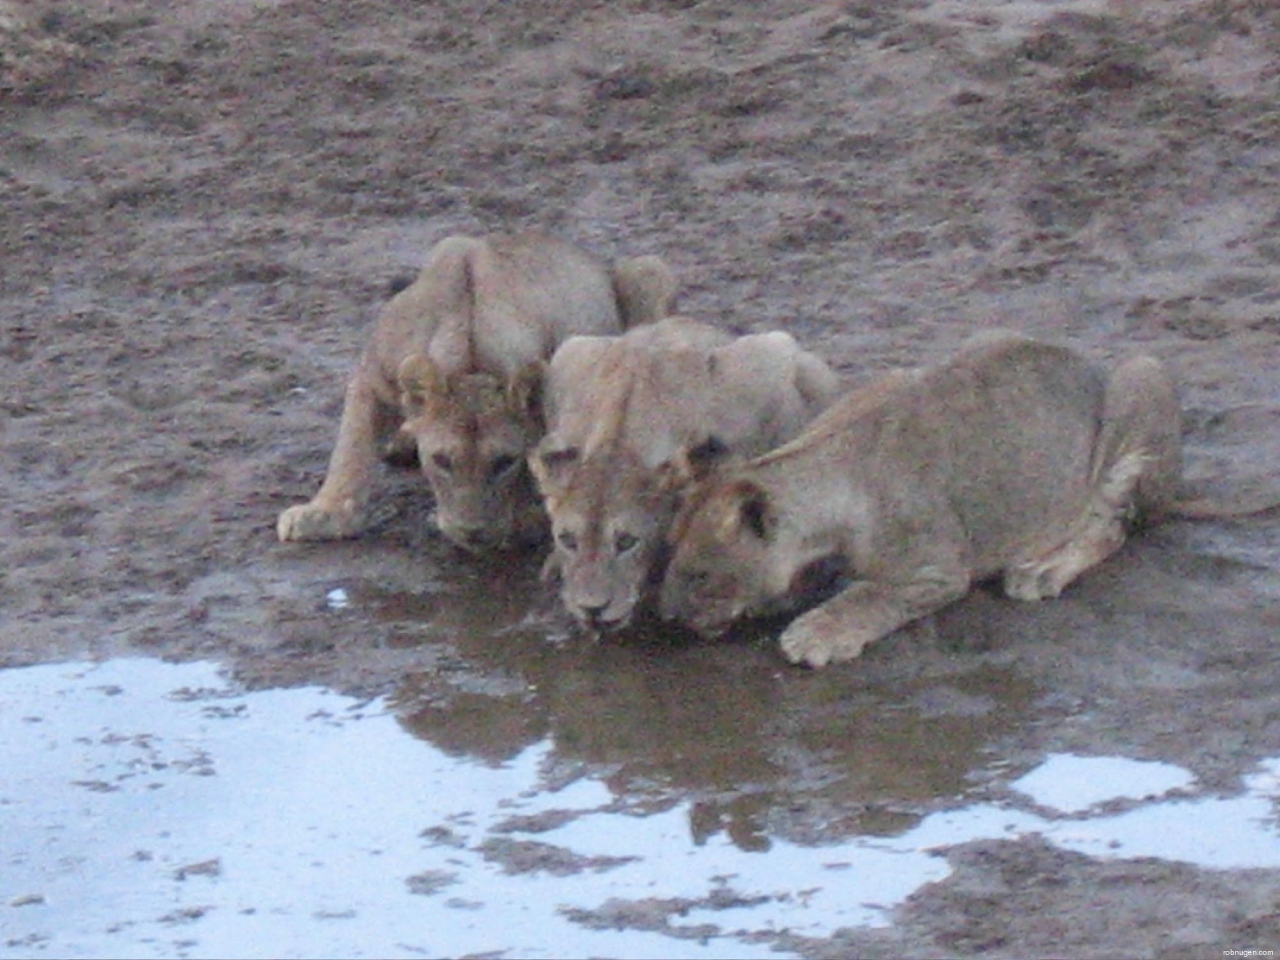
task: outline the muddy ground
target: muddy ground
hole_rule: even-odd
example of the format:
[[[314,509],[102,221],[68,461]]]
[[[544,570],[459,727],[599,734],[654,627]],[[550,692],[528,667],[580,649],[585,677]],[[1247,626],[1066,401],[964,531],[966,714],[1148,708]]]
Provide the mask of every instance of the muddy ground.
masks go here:
[[[744,332],[783,326],[829,358],[850,383],[895,366],[943,358],[973,331],[998,325],[1057,337],[1110,358],[1140,347],[1169,363],[1183,391],[1190,472],[1223,489],[1280,485],[1280,11],[1270,0],[748,2],[744,0],[623,0],[619,2],[88,0],[0,4],[0,667],[130,654],[223,661],[249,686],[321,683],[355,695],[394,694],[420,733],[449,748],[497,759],[549,732],[573,763],[609,766],[621,792],[662,780],[672,793],[715,795],[705,828],[823,842],[946,802],[989,754],[1017,770],[1053,751],[1170,761],[1195,772],[1201,791],[1230,796],[1262,759],[1280,755],[1280,520],[1161,527],[1051,604],[1021,607],[984,591],[877,646],[862,661],[815,674],[787,667],[761,634],[710,647],[643,638],[596,648],[574,634],[536,580],[537,556],[468,560],[431,535],[423,486],[405,472],[386,476],[387,522],[355,543],[280,546],[274,516],[318,488],[340,410],[342,384],[381,302],[442,235],[538,225],[611,257],[660,252],[681,276],[681,310]],[[779,944],[815,956],[1219,956],[1224,949],[1280,949],[1280,871],[1215,871],[1157,860],[1098,861],[1028,839],[963,845],[947,853],[955,873],[909,898],[888,928]],[[817,768],[800,762],[767,765],[798,743],[863,775],[861,792],[770,805],[758,784],[800,783]],[[909,709],[926,722],[904,753],[862,757],[853,741],[829,736]],[[611,725],[640,700],[657,741]],[[959,753],[932,744],[928,725],[974,740]],[[667,742],[717,738],[695,764]]]

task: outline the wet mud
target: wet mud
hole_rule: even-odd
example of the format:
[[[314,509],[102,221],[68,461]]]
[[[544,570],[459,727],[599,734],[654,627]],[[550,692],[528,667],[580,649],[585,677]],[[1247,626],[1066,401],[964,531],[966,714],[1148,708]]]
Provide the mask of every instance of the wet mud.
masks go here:
[[[1249,0],[1143,2],[523,3],[91,2],[0,4],[0,684],[2,859],[0,955],[994,956],[1206,956],[1280,948],[1280,519],[1166,525],[1144,533],[1053,603],[1017,605],[987,588],[871,648],[859,661],[813,673],[785,664],[765,623],[713,645],[655,628],[597,643],[578,635],[539,576],[537,553],[470,559],[433,536],[425,484],[405,470],[382,477],[380,527],[348,544],[280,545],[275,515],[318,488],[338,418],[343,382],[380,304],[444,234],[532,226],[554,230],[609,257],[660,252],[682,278],[681,310],[741,332],[783,327],[831,360],[847,383],[948,355],[973,332],[1000,326],[1061,339],[1109,360],[1140,348],[1166,361],[1182,391],[1189,472],[1217,492],[1280,490],[1280,13]]]

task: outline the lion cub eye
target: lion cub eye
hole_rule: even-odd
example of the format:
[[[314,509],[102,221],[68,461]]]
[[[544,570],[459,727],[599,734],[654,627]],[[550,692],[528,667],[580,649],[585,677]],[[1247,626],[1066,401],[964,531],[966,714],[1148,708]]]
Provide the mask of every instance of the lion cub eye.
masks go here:
[[[639,541],[637,537],[627,532],[624,532],[617,535],[615,539],[615,549],[618,554],[626,553],[634,548],[638,545]]]
[[[578,543],[576,536],[572,533],[568,531],[562,531],[557,534],[556,539],[560,546],[566,550],[572,552],[577,551]]]
[[[683,570],[681,577],[689,588],[696,589],[706,588],[709,584],[711,580],[711,575],[709,571],[704,569]]]
[[[437,452],[432,455],[431,459],[434,465],[439,469],[446,472],[451,471],[453,466],[452,458],[448,454],[441,452]]]
[[[497,480],[512,470],[519,462],[517,457],[510,455],[500,455],[491,462],[489,470],[489,475],[490,479]]]

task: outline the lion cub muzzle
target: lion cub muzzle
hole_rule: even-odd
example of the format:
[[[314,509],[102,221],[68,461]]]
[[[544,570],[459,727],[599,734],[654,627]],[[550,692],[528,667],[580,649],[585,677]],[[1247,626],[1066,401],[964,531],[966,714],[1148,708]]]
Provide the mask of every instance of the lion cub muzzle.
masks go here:
[[[562,567],[562,599],[575,620],[587,631],[596,635],[618,632],[629,626],[639,598],[637,593],[629,588],[626,580],[617,576],[607,563],[593,562],[591,558],[570,557]]]
[[[439,467],[424,470],[436,495],[435,522],[442,535],[456,546],[471,553],[478,553],[529,548],[545,542],[548,531],[546,517],[535,497],[530,477],[522,459],[507,465],[507,456],[482,471],[483,476],[461,478],[443,473]]]

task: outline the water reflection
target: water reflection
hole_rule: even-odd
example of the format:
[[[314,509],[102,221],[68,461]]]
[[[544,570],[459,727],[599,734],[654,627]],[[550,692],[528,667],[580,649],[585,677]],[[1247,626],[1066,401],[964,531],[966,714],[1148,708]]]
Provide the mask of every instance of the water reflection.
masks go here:
[[[845,671],[811,672],[786,667],[767,641],[706,645],[654,627],[637,635],[594,642],[575,634],[540,588],[478,568],[469,583],[453,583],[447,597],[438,585],[413,595],[356,582],[343,585],[355,609],[384,623],[421,631],[422,643],[448,644],[456,654],[404,678],[389,700],[406,729],[450,755],[499,764],[539,744],[549,744],[543,774],[554,783],[590,774],[606,785],[619,805],[643,811],[689,802],[689,834],[696,843],[722,834],[745,851],[765,850],[778,836],[809,843],[846,835],[897,832],[919,819],[919,805],[962,795],[973,787],[973,773],[986,767],[993,744],[1023,724],[1038,691],[1010,670],[967,664],[890,684],[858,683]]]
[[[1194,780],[1187,771],[1170,764],[1121,758],[1078,757],[1070,754],[1051,755],[1041,766],[1010,784],[1011,789],[1030,798],[1037,805],[1063,814],[1078,814],[1117,800],[1138,800],[1165,796],[1173,791],[1190,787]]]
[[[0,746],[4,751],[0,956],[395,956],[491,953],[507,956],[765,957],[781,931],[824,937],[843,927],[887,924],[892,909],[925,882],[944,880],[950,869],[936,850],[976,840],[1037,834],[1064,848],[1103,858],[1155,856],[1221,868],[1280,867],[1280,758],[1260,765],[1236,797],[1196,796],[1194,778],[1179,768],[1118,758],[1053,755],[1029,772],[988,782],[981,801],[958,799],[938,812],[845,826],[807,843],[794,823],[879,803],[909,809],[904,797],[965,787],[965,763],[981,763],[982,723],[998,727],[1008,678],[980,678],[966,689],[911,695],[887,725],[871,702],[853,704],[850,726],[832,730],[833,689],[762,680],[730,695],[691,681],[697,657],[679,669],[654,666],[633,684],[599,677],[491,698],[527,702],[546,694],[548,734],[496,762],[455,732],[450,752],[434,745],[437,715],[400,718],[388,701],[359,702],[319,688],[241,692],[211,665],[129,660],[0,671]],[[930,754],[930,771],[912,776],[893,752],[919,750],[930,711],[944,711],[970,752],[957,761]],[[734,724],[745,742],[736,758],[728,726],[680,741],[704,745],[673,752],[663,738],[700,716]],[[622,695],[626,708],[605,718],[601,701],[585,697],[570,721],[559,717],[582,686]],[[592,727],[627,722],[651,727],[615,737]],[[828,718],[811,722],[802,712],[825,704]],[[561,730],[579,731],[571,746],[560,742]],[[709,702],[700,712],[689,699],[695,692]],[[404,733],[424,727],[431,742]],[[502,734],[512,744],[529,734]]]
[[[561,904],[592,904],[601,887],[589,862],[549,884],[541,866],[519,871],[485,840],[514,814],[537,815],[549,804],[592,809],[608,796],[599,784],[586,780],[560,791],[543,788],[538,772],[544,750],[532,749],[500,767],[457,761],[404,734],[381,703],[362,703],[315,688],[241,693],[207,664],[173,666],[148,660],[0,671],[0,736],[7,762],[0,798],[5,824],[0,843],[5,891],[0,955],[252,957],[442,956],[492,952],[508,956],[765,957],[767,950],[713,936],[693,943],[654,931],[598,932],[568,918]]]
[[[1023,717],[1034,690],[1005,670],[974,671],[942,686],[924,682],[882,694],[848,689],[848,679],[785,671],[765,651],[599,645],[572,658],[550,657],[528,661],[503,697],[447,688],[450,681],[435,672],[407,678],[391,700],[407,729],[447,752],[490,760],[513,756],[541,740],[549,741],[548,774],[565,779],[591,770],[621,803],[642,808],[686,798],[694,804],[690,829],[697,842],[723,830],[745,849],[768,848],[767,835],[803,831],[807,825],[833,831],[832,817],[849,819],[848,832],[875,832],[876,822],[898,830],[901,818],[887,815],[886,806],[909,810],[920,802],[961,795],[972,786],[970,774],[987,763],[984,751]],[[947,701],[946,713],[937,714],[921,706],[931,701]]]

